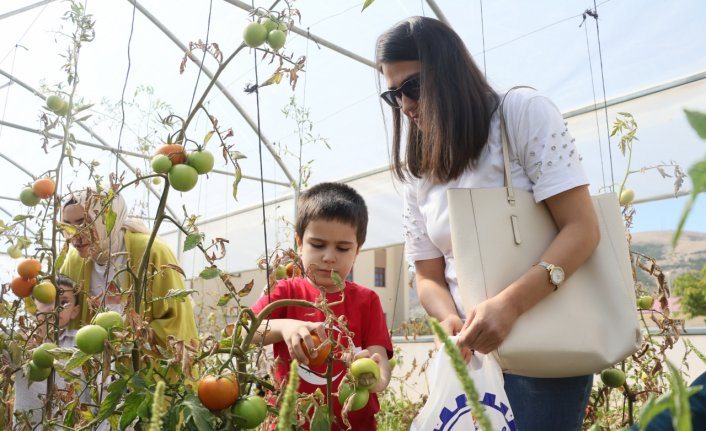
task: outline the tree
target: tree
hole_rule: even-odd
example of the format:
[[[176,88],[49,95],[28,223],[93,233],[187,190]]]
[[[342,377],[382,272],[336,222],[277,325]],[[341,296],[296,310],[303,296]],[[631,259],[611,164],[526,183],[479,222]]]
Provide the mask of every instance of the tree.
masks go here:
[[[699,272],[695,271],[688,272],[677,277],[674,281],[674,285],[673,292],[680,298],[679,302],[683,310],[689,317],[702,316],[706,315],[706,265]]]

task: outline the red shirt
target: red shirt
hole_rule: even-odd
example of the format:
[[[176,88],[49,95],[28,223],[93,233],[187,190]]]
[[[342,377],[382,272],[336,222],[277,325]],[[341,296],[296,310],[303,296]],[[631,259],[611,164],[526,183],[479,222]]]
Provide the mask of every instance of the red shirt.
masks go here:
[[[346,280],[344,291],[326,294],[326,302],[331,303],[339,301],[345,292],[344,302],[330,307],[337,317],[346,316],[348,330],[352,333],[353,353],[374,345],[385,347],[389,359],[393,356],[391,340],[378,295],[372,290]],[[320,291],[314,287],[304,278],[293,278],[279,281],[268,297],[266,292],[251,309],[257,314],[271,302],[282,299],[301,299],[312,302],[320,298]],[[371,393],[368,404],[362,409],[347,414],[353,430],[377,430],[374,416],[379,410],[379,403],[376,394]],[[295,306],[277,308],[270,315],[270,319],[293,319],[314,322],[325,321],[323,312],[312,308]],[[324,378],[310,372],[307,366],[300,364],[299,371],[300,382],[297,392],[304,393],[313,393],[318,387],[325,394],[327,382]],[[280,382],[285,380],[288,374],[291,360],[285,341],[273,344],[274,359],[278,364],[275,378]],[[340,361],[333,361],[333,390],[337,391],[340,383],[347,370]],[[348,345],[347,339],[338,328],[334,327],[332,336],[343,345]],[[340,402],[333,396],[334,411],[337,419],[342,426]],[[311,368],[318,373],[325,374],[326,364]]]

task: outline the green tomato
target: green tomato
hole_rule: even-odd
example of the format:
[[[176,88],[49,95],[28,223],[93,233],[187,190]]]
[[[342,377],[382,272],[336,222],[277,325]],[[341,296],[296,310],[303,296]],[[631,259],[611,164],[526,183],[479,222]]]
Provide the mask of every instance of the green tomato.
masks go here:
[[[60,96],[56,95],[49,95],[46,100],[46,105],[49,110],[55,113],[63,112],[66,108],[67,103]]]
[[[276,280],[280,280],[286,278],[287,278],[287,267],[284,265],[279,265],[276,269],[275,274],[275,278]]]
[[[7,254],[13,259],[17,259],[21,257],[22,257],[22,249],[16,245],[10,245],[7,249]]]
[[[102,326],[96,325],[86,325],[79,329],[76,334],[75,341],[77,347],[83,352],[89,355],[99,353],[103,351],[105,342],[108,337],[108,333]]]
[[[37,367],[42,368],[49,368],[53,366],[54,362],[54,356],[47,351],[58,347],[55,343],[47,342],[35,348],[32,354],[32,361]]]
[[[633,190],[628,188],[625,188],[621,193],[619,198],[619,202],[621,206],[625,206],[629,204],[634,200],[635,196],[635,194]]]
[[[31,381],[41,381],[46,380],[51,372],[51,368],[46,368],[40,367],[32,361],[29,364],[29,368],[28,379]]]
[[[351,363],[351,372],[356,382],[357,387],[368,390],[374,387],[380,379],[380,370],[378,364],[370,358],[360,358]]]
[[[120,328],[123,326],[123,320],[121,314],[115,311],[104,311],[96,315],[93,320],[93,324],[100,326],[109,332],[113,327]]]
[[[283,47],[285,44],[286,38],[286,34],[282,31],[278,29],[269,32],[267,38],[267,42],[270,47],[276,51]]]
[[[162,180],[160,177],[153,177],[152,179],[152,183],[153,185],[157,185],[161,184]]]
[[[654,300],[652,296],[646,295],[637,299],[637,306],[639,309],[648,310],[652,309],[652,307]]]
[[[275,29],[277,29],[279,25],[279,23],[271,18],[267,17],[261,21],[261,23],[266,29],[268,33]]]
[[[154,172],[160,174],[168,173],[172,166],[172,163],[168,156],[163,154],[159,154],[152,158],[151,162],[151,166]]]
[[[369,400],[369,391],[364,388],[358,388],[354,390],[354,387],[348,383],[339,386],[339,394],[338,399],[340,404],[343,406],[348,398],[354,393],[354,399],[351,407],[351,411],[356,411],[361,409],[366,406]]]
[[[45,281],[38,284],[32,289],[32,296],[38,301],[44,304],[54,304],[56,299],[56,287],[49,281]]]
[[[168,177],[170,183],[173,188],[178,191],[185,192],[192,189],[196,186],[198,179],[198,172],[191,166],[184,164],[173,165],[169,172]]]
[[[205,174],[209,172],[213,169],[214,163],[214,157],[212,153],[206,150],[200,151],[195,151],[188,154],[187,159],[187,164],[195,169],[200,174]]]
[[[243,33],[243,39],[247,46],[253,48],[258,47],[264,43],[267,39],[268,33],[266,27],[262,24],[255,22],[251,22],[245,29]]]
[[[234,416],[234,421],[240,428],[249,429],[255,428],[263,422],[267,415],[267,403],[263,398],[256,395],[253,395],[246,398],[242,398],[232,407],[231,412]]]
[[[623,371],[619,369],[615,368],[609,368],[601,371],[601,379],[604,384],[608,387],[615,388],[622,386],[625,382],[626,377]]]
[[[36,195],[31,187],[25,187],[21,192],[19,198],[22,203],[27,206],[31,207],[35,206],[39,203],[41,199]]]

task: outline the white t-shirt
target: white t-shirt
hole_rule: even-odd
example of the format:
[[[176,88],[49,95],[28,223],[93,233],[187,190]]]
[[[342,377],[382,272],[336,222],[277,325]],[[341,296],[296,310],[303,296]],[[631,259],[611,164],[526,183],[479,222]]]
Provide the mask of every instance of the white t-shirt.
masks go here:
[[[550,100],[531,89],[521,88],[510,91],[505,100],[504,109],[508,132],[513,186],[533,193],[536,203],[575,187],[588,184],[576,147],[558,108]],[[411,178],[405,185],[404,231],[406,252],[409,262],[445,257],[445,277],[460,316],[465,319],[465,311],[459,294],[450,234],[447,194],[448,188],[487,188],[504,186],[504,173],[499,115],[497,111],[492,118],[488,141],[475,168],[469,168],[458,178],[447,183],[435,184],[425,178]]]

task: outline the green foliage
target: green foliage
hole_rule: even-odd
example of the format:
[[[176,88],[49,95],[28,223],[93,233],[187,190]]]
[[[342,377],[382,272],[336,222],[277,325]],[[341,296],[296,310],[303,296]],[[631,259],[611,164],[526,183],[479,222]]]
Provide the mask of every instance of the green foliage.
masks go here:
[[[692,190],[688,200],[684,207],[673,238],[672,244],[675,248],[681,234],[684,226],[698,195],[706,191],[706,158],[695,163],[688,171],[692,181]],[[685,110],[688,121],[697,133],[702,139],[706,139],[706,113]]]
[[[693,317],[706,315],[706,266],[704,266],[700,272],[695,271],[686,273],[676,277],[673,283],[673,292],[680,298],[679,302],[682,309],[688,316]]]

